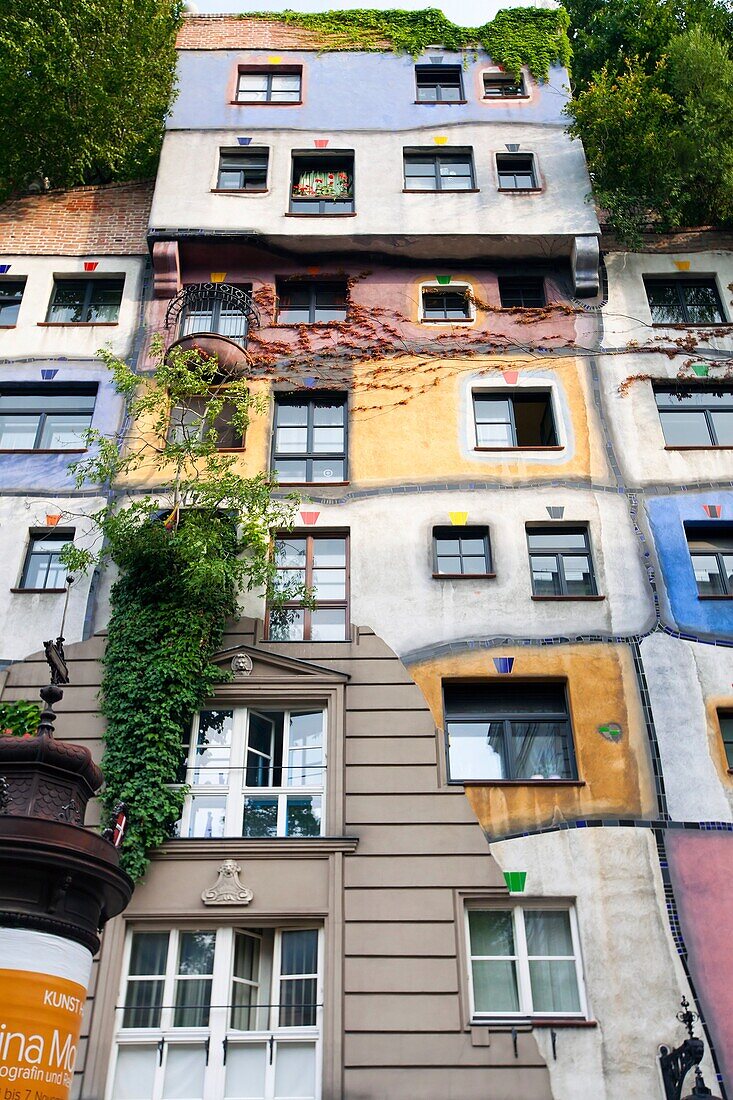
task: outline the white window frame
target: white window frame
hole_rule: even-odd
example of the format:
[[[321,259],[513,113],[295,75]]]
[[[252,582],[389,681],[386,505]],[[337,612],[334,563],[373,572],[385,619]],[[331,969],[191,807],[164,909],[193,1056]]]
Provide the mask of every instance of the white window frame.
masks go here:
[[[205,1027],[172,1027],[173,1007],[163,1007],[160,1028],[123,1028],[122,1024],[133,936],[135,932],[167,932],[169,936],[168,956],[164,981],[163,1005],[172,1006],[177,973],[180,933],[195,930],[185,927],[128,926],[126,936],[119,996],[116,1011],[116,1032],[110,1059],[105,1100],[113,1100],[118,1052],[123,1048],[146,1046],[155,1050],[154,1085],[149,1100],[162,1100],[169,1049],[175,1046],[199,1046],[207,1052],[202,1095],[191,1100],[220,1100],[226,1094],[226,1057],[235,1045],[271,1045],[265,1063],[265,1100],[275,1100],[275,1079],[278,1049],[289,1043],[313,1042],[315,1065],[314,1100],[320,1100],[322,1088],[323,984],[324,962],[323,928],[312,923],[283,928],[275,928],[270,970],[268,1001],[280,1001],[282,938],[284,932],[314,930],[318,932],[316,990],[316,1023],[311,1027],[279,1027],[279,1004],[269,1004],[268,1028],[241,1032],[231,1027],[231,1000],[236,932],[253,932],[244,925],[235,927],[204,927],[196,930],[216,933],[209,1024]]]
[[[575,906],[569,903],[560,903],[550,899],[528,899],[519,904],[508,902],[491,904],[486,901],[473,901],[464,906],[464,925],[468,978],[468,990],[471,1022],[478,1024],[491,1020],[502,1019],[551,1018],[588,1019],[588,1012],[580,940]],[[529,910],[560,910],[569,914],[570,927],[580,1010],[576,1012],[564,1012],[557,1010],[546,1012],[536,1011],[532,1004],[531,982],[524,919],[524,913]],[[476,1011],[473,983],[472,961],[485,958],[516,962],[516,972],[519,1009],[515,1012],[484,1013]],[[512,916],[515,952],[514,956],[477,956],[472,953],[469,922],[470,911],[511,911]],[[532,960],[543,959],[567,959],[569,956],[532,956]]]
[[[204,839],[189,834],[193,819],[194,794],[221,796],[225,802],[224,837],[254,838],[243,837],[244,806],[247,798],[277,798],[278,804],[276,837],[286,838],[288,798],[321,796],[320,837],[326,834],[327,788],[328,707],[317,702],[300,704],[288,701],[283,704],[238,706],[224,704],[202,709],[228,711],[233,713],[229,762],[226,769],[228,782],[223,784],[197,784],[194,780],[196,769],[196,753],[199,733],[200,713],[195,715],[186,765],[186,781],[190,787],[190,793],[186,796],[179,835],[191,839]],[[249,736],[249,720],[252,713],[259,715],[274,711],[283,715],[283,739],[282,770],[286,769],[291,750],[289,740],[290,729],[289,716],[293,712],[321,713],[323,723],[321,784],[313,784],[249,787],[245,786]],[[237,776],[241,776],[241,782],[237,782]]]
[[[448,284],[440,284],[436,279],[420,282],[418,289],[419,294],[418,305],[418,318],[420,324],[426,324],[432,327],[457,325],[464,327],[475,324],[477,317],[477,313],[475,301],[475,289],[472,283],[467,280],[452,281]],[[469,316],[463,319],[431,320],[425,320],[423,304],[425,290],[436,290],[448,293],[467,291]]]

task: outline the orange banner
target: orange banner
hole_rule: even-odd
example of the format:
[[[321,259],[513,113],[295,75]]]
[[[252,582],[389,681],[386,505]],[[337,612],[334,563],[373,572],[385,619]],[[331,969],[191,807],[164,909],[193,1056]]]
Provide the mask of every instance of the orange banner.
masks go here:
[[[82,985],[61,978],[24,971],[0,969],[0,1100],[69,1100],[86,991]]]

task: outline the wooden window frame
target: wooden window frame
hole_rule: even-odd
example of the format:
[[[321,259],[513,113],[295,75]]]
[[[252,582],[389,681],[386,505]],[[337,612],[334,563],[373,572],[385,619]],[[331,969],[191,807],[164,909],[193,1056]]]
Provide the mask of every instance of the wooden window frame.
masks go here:
[[[350,630],[350,533],[343,529],[323,529],[315,533],[301,528],[288,532],[277,534],[273,546],[280,540],[293,539],[306,539],[305,585],[310,590],[313,586],[313,546],[317,540],[343,539],[345,546],[345,597],[339,600],[317,600],[313,608],[305,608],[302,601],[287,601],[282,605],[284,610],[303,610],[303,637],[299,639],[280,639],[271,637],[270,620],[271,610],[267,609],[265,624],[265,641],[301,644],[305,642],[316,644],[324,644],[317,639],[312,639],[312,611],[326,609],[343,609],[345,626],[344,638],[325,640],[325,644],[338,644],[342,641],[349,642]]]

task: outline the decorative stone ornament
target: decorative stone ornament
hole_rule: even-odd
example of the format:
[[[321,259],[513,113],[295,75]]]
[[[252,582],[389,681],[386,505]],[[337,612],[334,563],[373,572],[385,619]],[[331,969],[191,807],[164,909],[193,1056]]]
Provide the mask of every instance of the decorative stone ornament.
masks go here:
[[[251,658],[247,653],[241,652],[233,656],[231,662],[231,669],[235,680],[243,679],[250,676],[253,670],[253,663]]]
[[[203,891],[201,897],[204,904],[208,906],[221,905],[247,905],[252,901],[254,896],[252,891],[241,883],[239,879],[241,868],[234,860],[225,860],[218,869],[218,878],[213,887]]]

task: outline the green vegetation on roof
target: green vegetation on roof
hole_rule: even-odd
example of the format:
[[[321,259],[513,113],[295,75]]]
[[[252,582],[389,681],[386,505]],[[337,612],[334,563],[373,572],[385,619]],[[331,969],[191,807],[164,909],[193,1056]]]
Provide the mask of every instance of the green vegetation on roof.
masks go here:
[[[477,28],[464,28],[453,23],[433,7],[417,11],[363,9],[304,14],[288,10],[281,13],[258,12],[241,15],[243,19],[272,19],[326,36],[330,41],[320,49],[329,50],[375,51],[384,50],[384,43],[388,41],[394,51],[417,57],[433,44],[451,51],[482,48],[505,70],[518,76],[525,65],[536,79],[545,80],[553,64],[569,66],[571,51],[567,34],[569,20],[564,8],[550,9],[528,7],[500,10],[494,19]]]

